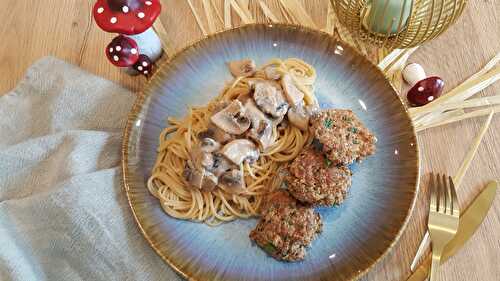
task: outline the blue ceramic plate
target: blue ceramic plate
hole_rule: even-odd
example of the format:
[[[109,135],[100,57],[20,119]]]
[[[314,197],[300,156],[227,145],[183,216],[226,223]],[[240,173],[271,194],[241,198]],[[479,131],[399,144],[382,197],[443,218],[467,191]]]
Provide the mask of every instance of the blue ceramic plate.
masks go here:
[[[343,43],[325,33],[291,25],[262,25],[246,26],[216,34],[186,48],[161,67],[143,94],[138,99],[130,115],[123,146],[123,167],[126,192],[136,220],[145,237],[160,256],[184,277],[194,280],[349,280],[357,278],[366,272],[385,255],[398,239],[408,220],[418,189],[419,167],[418,148],[413,127],[404,107],[393,88],[380,71],[364,57]],[[256,219],[234,221],[214,228],[198,223],[173,219],[163,212],[158,201],[149,194],[145,184],[155,160],[159,134],[166,126],[167,116],[183,117],[190,105],[203,105],[218,94],[226,82],[232,79],[226,65],[228,61],[249,58],[254,59],[258,65],[276,57],[281,58],[298,57],[317,69],[316,94],[322,107],[351,108],[378,138],[377,153],[360,164],[353,165],[352,187],[345,203],[338,208],[320,209],[324,224],[323,232],[312,244],[305,261],[294,263],[279,262],[268,256],[250,241],[248,234],[256,224]]]

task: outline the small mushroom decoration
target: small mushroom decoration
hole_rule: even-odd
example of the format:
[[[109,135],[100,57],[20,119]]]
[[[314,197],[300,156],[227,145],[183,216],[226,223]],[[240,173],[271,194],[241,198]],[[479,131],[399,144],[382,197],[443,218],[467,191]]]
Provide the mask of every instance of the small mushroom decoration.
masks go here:
[[[122,34],[132,39],[136,42],[138,49],[138,54],[147,56],[152,64],[162,55],[162,47],[160,39],[153,29],[152,25],[160,14],[161,10],[161,5],[159,0],[98,0],[95,4],[93,10],[93,16],[98,26],[106,32]]]
[[[415,63],[411,63],[403,69],[402,74],[404,79],[411,87],[407,94],[407,98],[410,103],[415,106],[422,106],[440,97],[444,87],[444,81],[440,77],[436,76],[426,77],[425,71],[419,64]]]
[[[119,35],[112,40],[110,44],[106,48],[106,53],[107,57],[112,64],[119,67],[129,67],[133,65],[137,62],[139,58],[138,49],[137,43],[132,39],[123,35]]]
[[[152,72],[153,64],[153,63],[149,57],[143,54],[141,54],[136,62],[133,66],[134,70],[138,71],[139,72],[144,75],[144,76],[149,77]]]

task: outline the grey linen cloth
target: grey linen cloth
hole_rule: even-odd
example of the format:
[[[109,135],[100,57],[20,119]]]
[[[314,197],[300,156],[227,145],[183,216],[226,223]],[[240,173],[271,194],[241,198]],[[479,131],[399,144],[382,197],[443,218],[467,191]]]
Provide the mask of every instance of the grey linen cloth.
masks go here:
[[[87,73],[74,66],[50,57],[39,60],[28,70],[25,77],[13,91],[0,97],[0,280],[182,280],[154,252],[140,233],[130,211],[121,183],[120,157],[122,131],[134,99],[133,93],[111,82]]]

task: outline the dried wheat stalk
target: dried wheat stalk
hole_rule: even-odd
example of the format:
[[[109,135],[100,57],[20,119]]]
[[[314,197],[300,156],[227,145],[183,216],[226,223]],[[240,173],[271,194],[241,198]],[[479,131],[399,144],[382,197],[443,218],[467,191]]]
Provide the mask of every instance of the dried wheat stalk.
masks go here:
[[[197,23],[204,36],[207,36],[208,34],[202,23],[200,18],[196,11],[196,10],[193,5],[191,1],[192,0],[186,0]]]

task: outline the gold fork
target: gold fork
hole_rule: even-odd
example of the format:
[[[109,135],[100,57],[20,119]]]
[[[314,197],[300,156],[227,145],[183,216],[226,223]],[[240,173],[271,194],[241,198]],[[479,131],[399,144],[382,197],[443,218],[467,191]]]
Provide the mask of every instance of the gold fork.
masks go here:
[[[430,281],[437,280],[437,273],[441,258],[444,248],[455,235],[457,231],[459,222],[459,214],[460,216],[458,201],[452,178],[445,175],[435,175],[431,174],[433,181],[431,188],[431,193],[430,208],[428,224],[429,231],[432,243],[432,264],[431,268]]]

